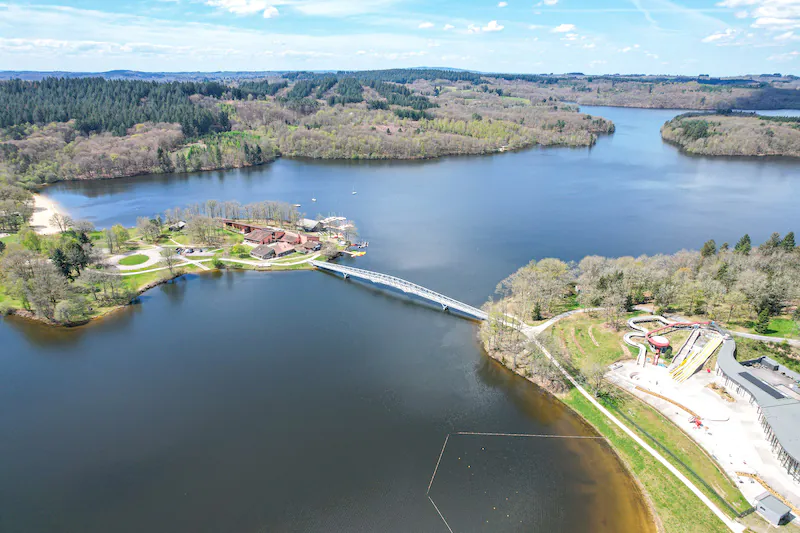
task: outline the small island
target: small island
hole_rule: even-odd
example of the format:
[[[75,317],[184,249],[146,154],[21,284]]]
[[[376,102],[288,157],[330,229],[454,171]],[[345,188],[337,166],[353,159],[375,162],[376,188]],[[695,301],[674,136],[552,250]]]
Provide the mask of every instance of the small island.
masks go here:
[[[55,212],[46,226],[35,231],[30,226],[30,199],[20,196],[16,199],[27,216],[0,217],[0,228],[11,229],[14,233],[0,233],[0,315],[14,314],[56,326],[81,325],[135,302],[141,293],[187,274],[227,270],[288,271],[313,269],[312,261],[324,262],[343,254],[364,255],[367,243],[357,241],[358,230],[352,221],[340,216],[305,218],[291,205],[280,202],[260,202],[244,205],[234,202],[209,201],[199,205],[173,209],[152,217],[140,217],[135,227],[127,228],[119,224],[102,230],[95,229],[92,223]]]
[[[663,139],[680,147],[682,151],[691,154],[717,156],[777,156],[800,157],[800,117],[770,116],[763,116],[750,113],[736,113],[731,112],[710,114],[700,113],[688,113],[680,115],[665,123],[660,130]]]

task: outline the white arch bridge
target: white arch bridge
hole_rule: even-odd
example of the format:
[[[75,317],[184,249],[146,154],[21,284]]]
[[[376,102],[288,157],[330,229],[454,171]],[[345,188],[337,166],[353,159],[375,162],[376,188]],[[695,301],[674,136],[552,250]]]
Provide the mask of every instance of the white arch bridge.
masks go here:
[[[440,304],[443,310],[455,310],[480,320],[488,320],[488,314],[482,310],[402,279],[384,274],[357,268],[312,260],[311,264],[318,269],[341,274],[346,279],[351,277],[394,288],[408,294],[412,294],[432,302]]]

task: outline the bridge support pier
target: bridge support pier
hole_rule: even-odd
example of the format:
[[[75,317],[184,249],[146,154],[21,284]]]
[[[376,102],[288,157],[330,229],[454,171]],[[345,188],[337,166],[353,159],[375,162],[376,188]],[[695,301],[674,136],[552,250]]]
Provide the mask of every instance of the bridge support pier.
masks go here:
[[[444,311],[449,311],[449,306],[448,306],[445,304],[441,304],[443,312]]]
[[[343,273],[343,279],[345,280],[349,279],[350,275],[346,273]]]

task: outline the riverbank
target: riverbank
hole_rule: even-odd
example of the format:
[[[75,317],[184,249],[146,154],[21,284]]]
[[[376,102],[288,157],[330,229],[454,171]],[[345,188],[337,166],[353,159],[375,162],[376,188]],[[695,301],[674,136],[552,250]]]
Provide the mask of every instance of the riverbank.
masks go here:
[[[706,114],[688,113],[674,118],[663,125],[660,131],[664,140],[679,147],[683,152],[694,155],[717,156],[751,156],[755,157],[778,156],[800,158],[800,118],[763,116],[748,114]]]

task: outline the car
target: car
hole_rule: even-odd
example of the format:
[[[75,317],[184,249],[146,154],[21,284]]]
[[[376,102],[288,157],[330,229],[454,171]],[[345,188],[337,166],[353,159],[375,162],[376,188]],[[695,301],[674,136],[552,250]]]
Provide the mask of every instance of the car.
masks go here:
[[[190,254],[194,252],[194,249],[192,248],[188,248],[186,251],[187,254]]]

